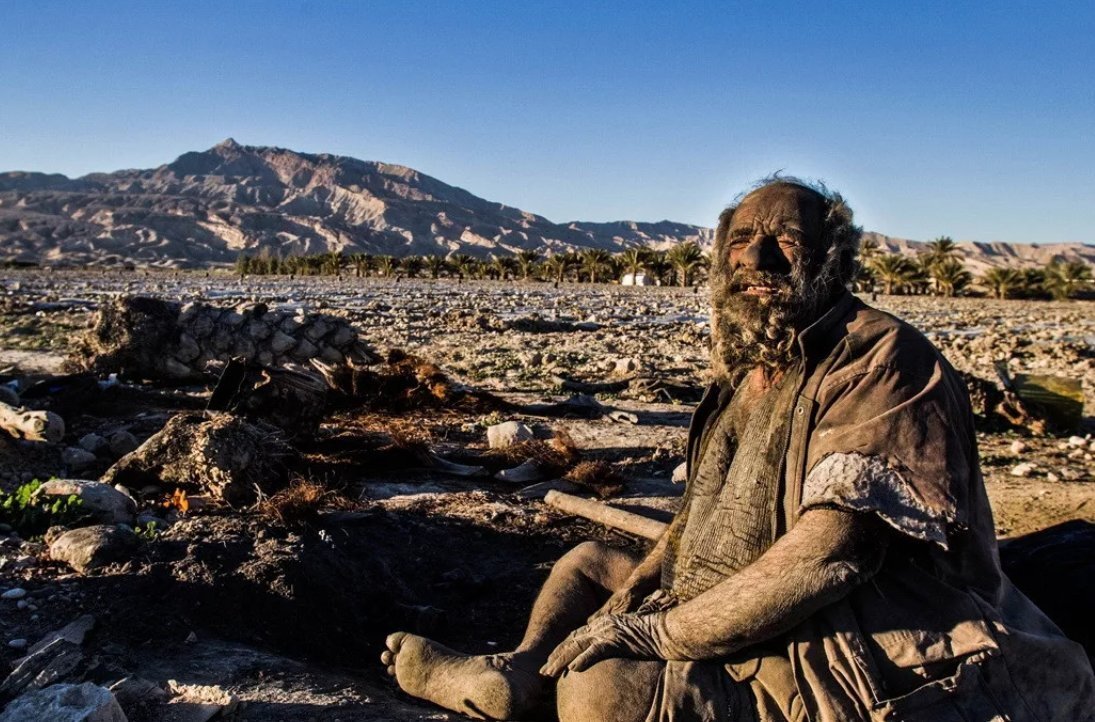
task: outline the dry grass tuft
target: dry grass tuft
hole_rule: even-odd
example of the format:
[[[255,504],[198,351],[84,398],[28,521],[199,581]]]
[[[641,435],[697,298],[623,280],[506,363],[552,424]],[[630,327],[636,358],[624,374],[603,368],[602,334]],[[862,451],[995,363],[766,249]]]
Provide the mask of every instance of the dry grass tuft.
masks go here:
[[[623,489],[625,481],[612,463],[601,460],[583,461],[575,465],[563,478],[567,481],[592,491],[600,498],[608,498],[620,493]]]
[[[284,524],[291,525],[310,523],[317,520],[320,511],[326,508],[347,508],[351,505],[349,501],[324,485],[314,481],[303,479],[296,479],[288,487],[268,498],[259,505],[259,511],[263,514],[277,519]]]

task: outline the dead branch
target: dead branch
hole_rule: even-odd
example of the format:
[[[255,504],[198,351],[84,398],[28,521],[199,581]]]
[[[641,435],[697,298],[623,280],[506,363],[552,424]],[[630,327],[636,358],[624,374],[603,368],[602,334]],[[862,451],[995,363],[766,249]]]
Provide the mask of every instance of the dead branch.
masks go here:
[[[643,538],[654,541],[659,539],[667,527],[664,523],[610,506],[601,502],[586,499],[552,489],[545,496],[546,503],[566,513],[576,515],[618,530]]]

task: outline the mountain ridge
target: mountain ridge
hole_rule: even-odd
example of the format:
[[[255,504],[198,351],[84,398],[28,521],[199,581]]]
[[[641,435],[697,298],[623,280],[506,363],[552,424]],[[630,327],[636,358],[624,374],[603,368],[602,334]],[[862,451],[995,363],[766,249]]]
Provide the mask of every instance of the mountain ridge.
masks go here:
[[[29,171],[0,172],[0,260],[53,264],[106,264],[119,262],[168,267],[199,267],[231,264],[240,252],[290,254],[330,252],[386,254],[395,256],[464,253],[479,257],[530,250],[559,251],[597,248],[614,252],[639,247],[665,248],[689,240],[710,248],[713,229],[671,221],[554,222],[531,212],[485,199],[406,166],[324,153],[303,153],[273,146],[245,146],[229,138],[207,150],[188,152],[157,168],[94,173],[77,178]],[[962,244],[958,246],[971,266],[1041,264],[1057,256],[1095,261],[1095,246],[1064,244],[1018,249],[1019,244]],[[921,243],[869,233],[885,249],[912,253]]]

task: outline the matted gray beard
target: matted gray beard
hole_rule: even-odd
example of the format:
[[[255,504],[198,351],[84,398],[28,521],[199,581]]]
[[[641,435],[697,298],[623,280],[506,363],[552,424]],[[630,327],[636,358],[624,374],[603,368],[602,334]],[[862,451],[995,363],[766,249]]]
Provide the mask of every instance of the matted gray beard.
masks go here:
[[[774,371],[785,370],[799,357],[798,333],[821,315],[839,288],[839,254],[826,254],[820,268],[813,274],[807,263],[797,263],[789,277],[743,270],[732,272],[725,261],[715,263],[711,277],[712,329],[712,370],[716,382],[736,387],[751,369],[758,366]],[[767,285],[777,290],[771,295],[763,298],[742,293],[750,285]]]

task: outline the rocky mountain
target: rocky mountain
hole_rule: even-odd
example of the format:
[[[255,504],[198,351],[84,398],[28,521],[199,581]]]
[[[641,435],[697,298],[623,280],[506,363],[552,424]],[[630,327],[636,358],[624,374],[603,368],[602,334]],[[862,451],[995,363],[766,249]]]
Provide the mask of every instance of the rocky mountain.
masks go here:
[[[78,178],[23,172],[0,173],[0,255],[10,260],[77,263],[129,262],[152,265],[188,267],[232,263],[241,251],[295,254],[334,251],[397,255],[465,253],[481,257],[529,249],[554,250],[597,248],[613,251],[640,246],[663,247],[687,240],[710,243],[712,230],[673,222],[553,223],[544,217],[484,199],[407,167],[326,154],[305,154],[279,148],[242,146],[230,139],[204,152],[188,152],[169,164],[151,170],[127,170]]]
[[[995,242],[965,242],[956,243],[959,255],[968,270],[978,276],[991,267],[1035,268],[1044,266],[1055,261],[1081,261],[1095,266],[1095,245],[1078,243],[1030,244]],[[891,237],[873,232],[865,232],[864,241],[874,241],[882,253],[899,253],[913,257],[925,250],[929,243]]]
[[[614,251],[643,246],[664,248],[687,240],[710,246],[713,229],[668,221],[649,223],[631,221],[554,223],[533,213],[486,200],[407,167],[326,154],[306,154],[280,148],[244,146],[229,139],[204,152],[189,152],[160,168],[91,174],[74,180],[61,175],[17,171],[0,173],[0,261],[70,264],[128,263],[170,267],[194,267],[231,264],[240,253],[303,254],[330,252],[412,255],[463,253],[480,257],[529,249],[545,251],[596,248]],[[1039,265],[1057,257],[1095,260],[1095,247],[1081,244],[959,244],[972,271],[995,265]],[[885,249],[912,254],[923,244],[869,233]]]

